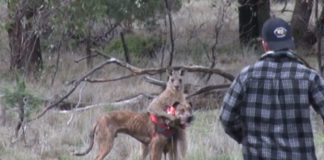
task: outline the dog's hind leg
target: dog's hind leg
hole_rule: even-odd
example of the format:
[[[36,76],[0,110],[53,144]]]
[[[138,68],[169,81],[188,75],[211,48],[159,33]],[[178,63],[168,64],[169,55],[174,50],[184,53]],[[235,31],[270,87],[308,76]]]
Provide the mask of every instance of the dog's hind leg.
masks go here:
[[[178,153],[177,151],[179,158],[179,160],[184,160],[186,159],[187,145],[187,137],[185,129],[178,129],[177,142],[176,140],[177,145],[177,149]]]
[[[96,160],[103,160],[106,155],[110,152],[113,146],[115,135],[116,133],[114,132],[117,132],[109,127],[104,126],[99,126],[98,129],[98,135],[95,137],[97,137],[98,149],[97,155],[95,159]]]
[[[141,156],[142,160],[145,160],[149,152],[149,148],[147,144],[141,143],[141,153],[142,155]]]

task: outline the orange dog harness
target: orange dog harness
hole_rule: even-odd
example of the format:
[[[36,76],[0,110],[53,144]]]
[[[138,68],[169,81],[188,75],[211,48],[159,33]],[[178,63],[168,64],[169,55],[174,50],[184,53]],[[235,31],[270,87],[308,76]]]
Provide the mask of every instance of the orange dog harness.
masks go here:
[[[169,138],[173,138],[172,137],[176,132],[177,131],[173,128],[172,128],[165,123],[159,123],[155,114],[152,113],[151,112],[150,117],[152,121],[155,125],[155,130],[152,135],[152,137],[156,137],[154,136],[158,133],[160,133],[164,135]],[[167,106],[166,110],[168,114],[175,115],[175,107],[173,106]]]

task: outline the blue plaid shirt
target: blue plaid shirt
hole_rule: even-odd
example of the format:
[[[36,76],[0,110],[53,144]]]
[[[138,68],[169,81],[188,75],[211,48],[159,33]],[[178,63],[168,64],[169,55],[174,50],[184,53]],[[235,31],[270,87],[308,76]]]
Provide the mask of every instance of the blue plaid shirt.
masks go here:
[[[289,52],[284,53],[267,53],[260,58],[255,64],[248,66],[241,71],[232,84],[224,98],[220,115],[220,121],[221,121],[226,133],[243,146],[243,156],[245,160],[316,160],[310,116],[310,104],[318,114],[324,117],[324,81],[318,73],[302,64],[293,54]]]

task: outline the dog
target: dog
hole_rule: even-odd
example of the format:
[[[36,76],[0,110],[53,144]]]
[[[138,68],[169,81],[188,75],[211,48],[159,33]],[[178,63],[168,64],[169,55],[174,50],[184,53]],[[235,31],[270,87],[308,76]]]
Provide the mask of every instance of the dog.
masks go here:
[[[98,144],[98,150],[96,155],[95,160],[103,160],[106,155],[108,155],[112,148],[114,140],[120,132],[121,133],[126,134],[132,137],[141,142],[144,147],[142,155],[143,160],[149,153],[150,160],[161,160],[163,153],[170,153],[171,157],[177,157],[177,150],[176,143],[172,143],[170,140],[170,135],[164,134],[164,132],[172,133],[171,138],[173,137],[177,138],[181,140],[177,134],[185,127],[190,125],[194,119],[192,112],[192,108],[191,104],[175,102],[171,107],[175,108],[174,109],[174,116],[176,117],[174,121],[167,120],[169,118],[155,116],[148,112],[143,112],[141,113],[123,110],[117,111],[113,111],[99,117],[92,130],[89,136],[90,138],[90,144],[87,150],[81,153],[72,153],[77,156],[81,156],[85,155],[90,152],[93,147],[95,137]],[[164,131],[162,126],[167,126]]]

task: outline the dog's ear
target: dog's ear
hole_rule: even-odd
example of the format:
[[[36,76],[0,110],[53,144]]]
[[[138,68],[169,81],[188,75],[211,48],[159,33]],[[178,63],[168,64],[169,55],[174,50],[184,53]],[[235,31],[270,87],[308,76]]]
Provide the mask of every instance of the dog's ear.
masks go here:
[[[180,104],[178,101],[177,101],[171,106],[176,107]]]

